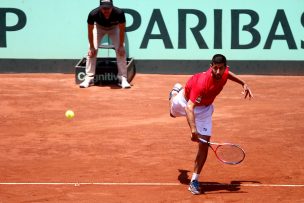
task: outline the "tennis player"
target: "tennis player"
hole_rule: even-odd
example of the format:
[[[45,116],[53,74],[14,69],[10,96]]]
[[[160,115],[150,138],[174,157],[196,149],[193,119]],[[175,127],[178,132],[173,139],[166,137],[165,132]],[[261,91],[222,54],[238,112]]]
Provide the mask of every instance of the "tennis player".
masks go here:
[[[117,7],[113,6],[112,0],[100,0],[100,6],[96,8],[89,13],[87,21],[88,25],[88,32],[89,48],[86,65],[86,78],[80,85],[81,88],[86,88],[94,84],[94,79],[96,67],[97,55],[98,51],[98,47],[102,39],[105,35],[109,36],[115,48],[117,61],[118,73],[117,77],[118,81],[118,85],[124,88],[129,88],[131,87],[127,80],[127,71],[126,54],[124,45],[125,25],[126,21],[124,12]]]
[[[180,83],[175,84],[169,95],[170,107],[170,116],[175,117],[186,116],[191,132],[191,140],[198,143],[198,150],[194,165],[194,170],[188,190],[194,194],[201,194],[198,179],[199,181],[199,176],[204,165],[208,154],[208,145],[203,143],[199,142],[198,137],[203,138],[209,142],[212,131],[212,116],[214,109],[213,104],[212,104],[217,95],[221,92],[228,79],[240,84],[243,88],[244,98],[253,98],[253,94],[247,84],[241,79],[229,70],[229,65],[227,67],[225,55],[217,54],[213,56],[210,67],[206,72],[202,72],[194,75],[188,80],[184,89]]]

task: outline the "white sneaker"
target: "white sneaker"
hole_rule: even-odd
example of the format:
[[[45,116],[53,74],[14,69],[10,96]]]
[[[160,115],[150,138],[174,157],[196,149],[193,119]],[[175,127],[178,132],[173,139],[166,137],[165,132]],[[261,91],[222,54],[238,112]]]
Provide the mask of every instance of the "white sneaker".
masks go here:
[[[118,85],[123,88],[130,88],[131,86],[128,82],[126,78],[127,77],[121,77],[121,80],[119,80]]]
[[[172,90],[173,88],[173,90],[178,92],[183,89],[183,87],[180,83],[176,83],[173,87]]]
[[[171,100],[171,99],[175,92],[175,94],[176,94],[180,92],[183,88],[183,87],[180,83],[176,83],[173,87],[169,94],[169,100]]]
[[[90,79],[86,78],[79,86],[81,88],[88,88],[88,87],[93,85],[94,83],[94,79]]]

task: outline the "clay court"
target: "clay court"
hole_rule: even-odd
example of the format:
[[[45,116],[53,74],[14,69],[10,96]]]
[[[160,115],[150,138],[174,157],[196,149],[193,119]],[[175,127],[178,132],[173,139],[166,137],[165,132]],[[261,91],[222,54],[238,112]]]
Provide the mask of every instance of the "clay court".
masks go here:
[[[304,76],[241,76],[249,84],[255,97],[253,100],[243,100],[241,93],[241,86],[229,81],[223,91],[215,101],[215,110],[213,120],[213,141],[238,143],[246,150],[245,161],[235,166],[226,165],[219,162],[211,150],[199,182],[205,194],[194,196],[187,189],[193,169],[193,163],[196,153],[196,144],[190,141],[189,129],[185,118],[170,118],[168,111],[168,93],[175,82],[185,83],[190,75],[159,75],[137,74],[133,81],[133,88],[124,90],[114,86],[96,86],[81,90],[75,83],[73,74],[1,74],[0,102],[1,106],[0,115],[1,130],[0,135],[0,202],[168,202],[304,202],[304,148],[302,147],[304,127]],[[68,120],[64,114],[69,108],[77,114],[74,119]]]

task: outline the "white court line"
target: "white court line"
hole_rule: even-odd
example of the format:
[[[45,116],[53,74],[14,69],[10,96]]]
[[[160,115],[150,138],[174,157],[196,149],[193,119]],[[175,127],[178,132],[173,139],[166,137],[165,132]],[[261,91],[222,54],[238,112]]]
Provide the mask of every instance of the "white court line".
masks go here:
[[[74,182],[47,182],[43,183],[37,182],[0,182],[0,185],[71,185],[75,186],[88,185],[92,185],[113,186],[178,186],[183,185],[185,184],[177,183],[143,183],[137,182],[139,183],[133,182],[118,182],[114,183],[108,182],[93,183],[79,182],[80,183]],[[203,183],[200,185],[211,186],[227,186],[248,187],[304,187],[304,185],[302,184],[229,184],[213,183],[215,184],[209,183]]]
[[[138,183],[124,182],[126,183],[120,182],[114,183],[109,182],[95,183],[88,183],[84,182],[80,183],[75,182],[74,184],[73,182],[59,183],[52,182],[46,183],[41,183],[35,182],[37,183],[31,182],[27,182],[29,183],[0,183],[0,185],[72,185],[76,186],[85,185],[105,185],[112,186],[110,185],[119,186],[177,186],[182,184],[176,183]]]

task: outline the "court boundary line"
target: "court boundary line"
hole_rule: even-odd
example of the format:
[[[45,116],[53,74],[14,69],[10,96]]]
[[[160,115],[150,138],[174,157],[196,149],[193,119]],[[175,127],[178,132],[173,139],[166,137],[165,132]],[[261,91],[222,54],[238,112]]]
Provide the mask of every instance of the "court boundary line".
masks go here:
[[[164,183],[159,183],[153,182],[149,183],[139,182],[91,182],[0,182],[0,186],[3,185],[33,185],[48,185],[52,186],[53,185],[62,186],[66,185],[79,186],[83,185],[108,186],[179,186],[184,185],[186,184],[176,183],[168,183],[170,182]],[[237,187],[304,187],[304,184],[238,184],[210,183],[201,183],[202,186],[225,186],[230,187],[228,186]]]

